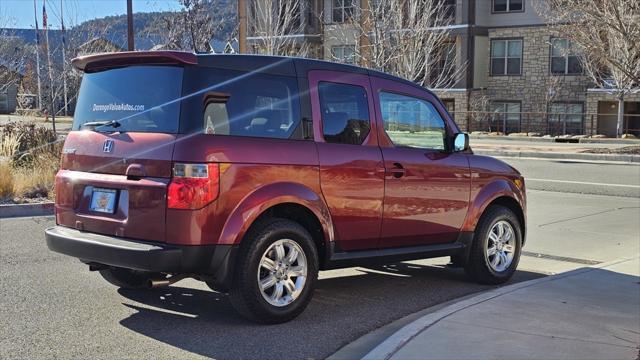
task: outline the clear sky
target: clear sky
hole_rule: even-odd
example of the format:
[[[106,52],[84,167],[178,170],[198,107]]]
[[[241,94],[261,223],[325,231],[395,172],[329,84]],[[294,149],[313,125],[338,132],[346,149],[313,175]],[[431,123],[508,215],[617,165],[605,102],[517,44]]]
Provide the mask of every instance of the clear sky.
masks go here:
[[[49,28],[60,29],[60,21],[61,5],[64,16],[65,26],[68,28],[90,19],[106,17],[106,16],[126,14],[126,0],[35,0],[36,4],[39,27],[42,27],[42,6],[46,1],[46,6]],[[0,27],[21,28],[34,28],[34,0],[0,0]],[[133,0],[133,12],[146,12],[176,10],[180,8],[177,0]]]

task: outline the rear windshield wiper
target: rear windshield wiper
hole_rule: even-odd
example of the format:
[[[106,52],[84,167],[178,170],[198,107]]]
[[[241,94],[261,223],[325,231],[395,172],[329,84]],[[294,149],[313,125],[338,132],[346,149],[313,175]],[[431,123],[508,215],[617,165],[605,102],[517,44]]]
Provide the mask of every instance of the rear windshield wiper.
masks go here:
[[[99,121],[87,122],[83,124],[82,125],[83,128],[94,128],[104,126],[110,126],[114,128],[119,128],[122,124],[116,120],[109,120],[107,121]]]

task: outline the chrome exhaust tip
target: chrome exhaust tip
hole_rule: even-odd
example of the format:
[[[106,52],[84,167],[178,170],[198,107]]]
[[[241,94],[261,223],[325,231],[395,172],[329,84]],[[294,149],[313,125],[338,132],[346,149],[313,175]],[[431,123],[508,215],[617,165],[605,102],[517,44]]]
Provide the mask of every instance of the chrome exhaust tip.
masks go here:
[[[169,286],[175,283],[188,277],[190,277],[187,275],[175,275],[168,278],[162,279],[151,279],[147,281],[147,288],[151,289],[156,288]]]

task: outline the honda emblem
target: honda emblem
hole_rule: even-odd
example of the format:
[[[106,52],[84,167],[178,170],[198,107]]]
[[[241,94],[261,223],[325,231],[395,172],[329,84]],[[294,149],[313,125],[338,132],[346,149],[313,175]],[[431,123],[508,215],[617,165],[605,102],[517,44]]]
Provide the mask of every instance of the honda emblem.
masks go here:
[[[113,150],[114,145],[114,141],[110,139],[106,139],[103,145],[103,152],[107,153],[111,153]]]

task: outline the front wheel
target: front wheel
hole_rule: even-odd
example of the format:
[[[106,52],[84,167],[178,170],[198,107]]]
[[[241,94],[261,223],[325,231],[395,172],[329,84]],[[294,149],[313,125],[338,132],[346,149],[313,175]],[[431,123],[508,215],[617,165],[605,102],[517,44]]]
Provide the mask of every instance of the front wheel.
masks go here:
[[[260,225],[244,238],[235,274],[232,288],[229,294],[232,305],[243,316],[254,321],[264,323],[280,323],[288,321],[299,315],[306,307],[310,301],[318,274],[318,257],[315,245],[307,230],[297,223],[286,219],[272,219]]]
[[[485,212],[477,225],[468,261],[465,267],[466,273],[477,282],[485,284],[500,284],[509,280],[514,274],[519,261],[522,243],[522,232],[521,225],[516,215],[508,208],[501,206],[491,206]]]

